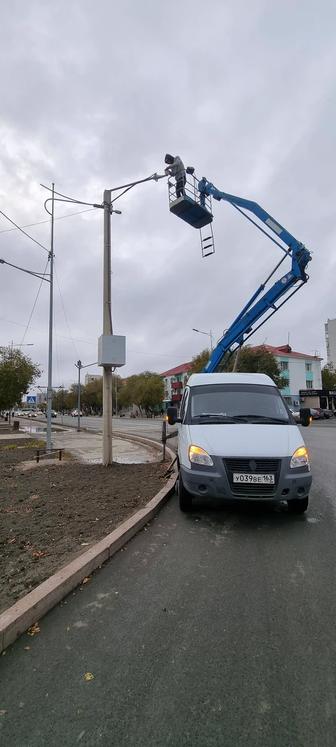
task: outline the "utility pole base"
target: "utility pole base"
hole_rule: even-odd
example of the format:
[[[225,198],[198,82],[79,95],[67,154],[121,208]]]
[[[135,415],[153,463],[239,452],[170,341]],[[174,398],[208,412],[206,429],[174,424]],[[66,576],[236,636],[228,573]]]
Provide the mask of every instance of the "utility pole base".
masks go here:
[[[103,465],[108,466],[112,464],[112,367],[104,367],[103,372]]]

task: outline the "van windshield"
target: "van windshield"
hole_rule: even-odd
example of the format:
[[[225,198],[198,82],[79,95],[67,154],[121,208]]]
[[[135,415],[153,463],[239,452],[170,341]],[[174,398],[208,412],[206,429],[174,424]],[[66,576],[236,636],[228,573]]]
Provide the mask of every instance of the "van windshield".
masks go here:
[[[288,424],[293,422],[285,403],[276,387],[264,385],[250,384],[226,384],[213,384],[191,387],[190,396],[185,422],[190,424],[197,423],[209,423],[213,424],[224,423]]]

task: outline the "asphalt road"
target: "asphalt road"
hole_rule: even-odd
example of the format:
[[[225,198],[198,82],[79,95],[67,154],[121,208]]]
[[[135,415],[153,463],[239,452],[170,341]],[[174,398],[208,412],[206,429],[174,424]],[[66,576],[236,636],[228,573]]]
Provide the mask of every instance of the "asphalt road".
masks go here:
[[[113,417],[113,428],[117,431],[123,432],[135,435],[139,435],[161,441],[162,421],[161,417],[153,419],[149,418],[127,418]],[[80,420],[83,428],[100,432],[103,430],[103,421],[102,417],[90,416],[91,417],[83,416]],[[52,422],[52,427],[60,425],[77,427],[77,418],[66,415],[58,415]],[[40,425],[40,420],[25,418],[25,423],[30,423],[33,425]],[[46,417],[41,421],[46,424]]]
[[[190,516],[180,514],[174,497],[155,520],[86,584],[40,622],[41,632],[32,639],[25,635],[0,658],[0,743],[7,746],[34,747],[53,745],[183,746],[266,747],[334,747],[336,740],[336,541],[336,423],[326,423],[303,430],[312,455],[314,481],[310,509],[304,517],[289,516],[284,509],[270,510],[264,505],[208,507],[200,504]],[[89,671],[95,676],[90,682],[82,678]]]

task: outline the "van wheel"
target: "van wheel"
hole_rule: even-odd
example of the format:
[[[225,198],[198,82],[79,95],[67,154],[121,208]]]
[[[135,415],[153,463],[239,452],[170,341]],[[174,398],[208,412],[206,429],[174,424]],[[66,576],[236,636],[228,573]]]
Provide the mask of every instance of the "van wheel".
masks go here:
[[[188,492],[184,486],[180,474],[177,481],[177,489],[179,500],[179,507],[182,512],[190,512],[192,509],[192,495]]]
[[[293,499],[287,502],[288,504],[288,511],[291,513],[296,514],[300,514],[304,513],[307,509],[309,500],[307,496],[306,498],[298,499]]]

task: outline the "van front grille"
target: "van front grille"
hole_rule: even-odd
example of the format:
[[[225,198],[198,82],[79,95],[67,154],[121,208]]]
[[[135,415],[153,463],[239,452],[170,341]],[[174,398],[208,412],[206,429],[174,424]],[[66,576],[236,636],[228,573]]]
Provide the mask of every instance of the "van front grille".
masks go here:
[[[278,484],[280,471],[281,459],[251,458],[246,459],[225,459],[223,460],[232,493],[235,495],[259,496],[272,495],[276,492]],[[275,484],[264,484],[242,483],[233,483],[233,473],[262,474],[275,474]]]

